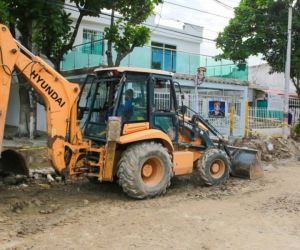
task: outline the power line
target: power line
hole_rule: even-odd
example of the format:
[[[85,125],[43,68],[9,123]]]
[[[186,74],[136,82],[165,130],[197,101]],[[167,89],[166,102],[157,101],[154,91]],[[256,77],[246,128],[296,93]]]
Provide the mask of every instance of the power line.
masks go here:
[[[207,38],[202,36],[199,36],[182,32],[173,29],[169,29],[165,27],[157,27],[160,29],[172,32],[186,36],[194,37],[195,38],[202,39],[206,41],[215,43],[214,39]],[[64,9],[75,12],[80,13],[76,6],[70,4],[64,3]],[[100,16],[98,17],[105,16],[110,17],[113,15],[104,13],[99,13],[99,12],[94,10],[85,8],[81,8],[81,10],[88,11],[92,13],[97,14]],[[39,0],[45,2],[59,6],[62,6],[62,3],[54,0],[48,2],[45,0]],[[156,29],[157,28],[156,25],[146,24],[148,23],[143,23],[143,25]],[[120,16],[115,16],[115,18],[120,19],[127,21],[129,21],[128,20]],[[130,19],[133,20],[134,22],[134,19]]]
[[[232,6],[228,5],[227,4],[222,2],[223,1],[217,0],[212,0],[214,1],[220,5],[228,9],[233,10],[234,8]]]
[[[216,43],[214,39],[207,38],[202,36],[199,36],[191,34],[186,33],[172,29],[171,29],[164,27],[156,27],[156,25],[146,24],[148,23],[142,23],[146,26],[151,27],[155,29],[160,29],[176,33],[186,36],[194,37],[195,38],[202,39],[208,41]],[[65,9],[76,12],[80,13],[80,11],[74,6],[68,4],[64,4],[68,7],[65,7]],[[111,17],[111,14],[101,13],[100,17],[101,16],[104,16]],[[125,18],[119,16],[115,16],[117,19],[121,19],[126,20]],[[85,10],[89,10],[87,9],[82,9]]]
[[[157,24],[156,23],[156,27],[151,30],[151,33],[155,31],[160,24],[161,18],[162,18],[162,14],[164,3],[162,3],[161,6],[160,13],[157,13],[159,17],[159,20]]]
[[[165,27],[158,27],[157,25],[153,25],[145,23],[144,24],[144,25],[150,27],[154,29],[154,30],[158,28],[162,30],[164,30],[172,32],[186,36],[194,37],[203,40],[203,42],[215,43],[215,39],[207,38],[208,37],[199,36],[182,32],[173,29],[169,29]],[[80,13],[76,6],[69,4],[64,3],[64,9],[75,12]],[[98,14],[104,18],[103,16],[111,17],[111,14],[101,13],[100,13],[97,11],[89,9],[83,8],[81,9],[84,10],[85,10],[95,14]],[[50,1],[51,4],[62,6],[62,3],[54,0]],[[180,7],[189,8],[191,8],[183,5],[175,4],[173,4],[178,6]],[[116,18],[125,20],[127,20],[122,17],[118,16],[116,16]],[[233,35],[240,36],[240,34],[230,33]],[[47,1],[45,0],[39,0],[45,2]],[[217,32],[218,31],[214,31],[210,30],[213,32]],[[169,3],[171,2],[166,2]],[[266,26],[261,26],[264,27]]]
[[[207,42],[215,42],[215,39],[206,38],[206,37],[189,34],[183,32],[177,31],[163,27],[159,27],[159,29],[161,29],[171,31],[176,33],[185,35],[186,36],[190,36],[195,37],[199,39],[202,39]],[[66,4],[63,5],[67,6],[66,9],[80,13],[76,6],[69,4],[64,3]],[[91,12],[96,14],[100,14],[97,11],[85,8],[82,8],[82,10],[90,11]],[[185,8],[191,8],[186,6],[174,3],[174,5]],[[146,26],[151,27],[155,29],[156,26],[145,23],[143,24]],[[110,14],[102,13],[101,12],[100,16],[102,15],[110,17],[112,16]],[[61,2],[58,2],[54,0],[50,1],[53,3],[55,2],[61,5]],[[115,18],[126,20],[124,18],[119,16]],[[256,14],[256,15],[260,15],[265,17],[265,15],[257,13]],[[230,33],[234,35],[240,36],[240,34]],[[173,4],[172,2],[166,1],[164,2]],[[213,0],[221,3],[223,3],[222,2],[218,0]],[[265,26],[256,26],[259,27],[265,28]],[[210,14],[217,15],[219,14],[215,14],[210,12]],[[250,8],[256,10],[258,9]],[[227,17],[225,18],[229,18],[229,19],[231,18]]]
[[[191,10],[207,14],[223,18],[228,19],[232,19],[229,17],[225,16],[210,12],[203,10],[198,9],[191,7],[175,3],[170,2],[168,1],[164,1],[164,3],[168,3],[167,4],[176,6]]]

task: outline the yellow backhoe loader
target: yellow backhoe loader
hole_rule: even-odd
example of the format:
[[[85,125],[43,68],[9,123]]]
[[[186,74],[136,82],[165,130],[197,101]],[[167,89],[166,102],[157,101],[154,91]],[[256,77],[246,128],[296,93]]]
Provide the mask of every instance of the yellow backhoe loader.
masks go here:
[[[219,185],[224,183],[231,175],[254,178],[262,175],[259,153],[255,150],[228,147],[219,132],[195,112],[189,109],[190,117],[187,116],[188,107],[179,104],[176,98],[176,90],[180,94],[180,85],[173,80],[172,73],[163,71],[132,68],[107,68],[95,70],[94,74],[88,75],[82,87],[67,80],[39,57],[34,55],[13,38],[8,28],[0,24],[0,150],[1,154],[0,171],[8,171],[25,161],[16,152],[2,148],[6,115],[13,71],[17,69],[27,80],[31,86],[43,99],[46,107],[47,117],[48,151],[52,165],[57,172],[72,179],[84,174],[91,180],[112,182],[115,178],[126,193],[131,197],[140,199],[157,196],[166,192],[174,175],[186,175],[195,172],[199,182],[209,185]],[[160,99],[158,93],[164,93],[165,98]]]

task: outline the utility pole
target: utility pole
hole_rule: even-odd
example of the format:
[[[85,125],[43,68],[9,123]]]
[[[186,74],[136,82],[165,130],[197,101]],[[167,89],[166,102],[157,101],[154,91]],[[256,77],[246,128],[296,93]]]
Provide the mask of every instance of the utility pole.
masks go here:
[[[204,67],[201,67],[197,68],[197,74],[195,78],[195,102],[196,104],[194,108],[195,108],[195,111],[198,115],[199,113],[199,99],[198,88],[203,82],[205,78],[205,76],[206,68]]]
[[[290,77],[291,57],[291,43],[292,23],[292,9],[295,5],[297,1],[298,0],[294,0],[292,4],[289,4],[288,17],[288,27],[287,46],[286,60],[285,71],[285,80],[284,99],[284,114],[283,133],[283,138],[287,139],[289,131],[288,127],[288,123],[289,103],[289,91]]]

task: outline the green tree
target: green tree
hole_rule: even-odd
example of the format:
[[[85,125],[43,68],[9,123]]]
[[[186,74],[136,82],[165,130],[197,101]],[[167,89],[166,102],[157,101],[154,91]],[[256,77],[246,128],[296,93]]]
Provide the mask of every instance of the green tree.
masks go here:
[[[56,70],[60,72],[60,64],[65,54],[72,49],[81,23],[84,16],[93,16],[98,17],[101,13],[101,9],[105,7],[111,1],[105,0],[72,0],[70,1],[76,5],[75,9],[67,4],[67,10],[64,10],[64,1],[56,2],[49,1],[44,6],[43,12],[47,13],[44,18],[37,23],[34,37],[34,41],[37,46],[39,51],[43,54],[53,63]],[[69,9],[73,9],[78,16],[74,24],[70,16]]]
[[[3,3],[0,14],[4,13],[5,7],[7,7],[10,20],[10,27],[13,34],[17,28],[20,34],[18,38],[24,46],[35,53],[43,53],[53,63],[56,70],[60,71],[60,63],[65,53],[71,49],[77,35],[79,27],[83,17],[87,15],[98,16],[103,3],[109,0],[72,0],[75,4],[79,15],[73,26],[73,22],[70,18],[70,14],[67,14],[64,8],[65,0],[50,1],[35,0],[0,0]],[[29,124],[30,112],[36,113],[36,93],[30,93],[30,89],[28,84],[26,84],[26,79],[19,74],[18,77],[19,83],[20,111],[18,136],[28,136],[30,129]]]
[[[20,34],[18,38],[24,46],[28,48],[29,50],[33,50],[33,45],[32,41],[34,29],[35,25],[43,15],[44,13],[41,12],[41,7],[45,4],[41,1],[19,0],[1,0],[5,2],[8,9],[9,19],[9,25],[12,33],[14,36],[16,28]],[[34,129],[30,129],[29,125],[30,115],[31,112],[35,113],[36,109],[36,105],[35,102],[31,102],[33,95],[30,95],[30,89],[26,83],[26,79],[20,74],[18,74],[19,90],[20,104],[19,121],[18,136],[28,136],[30,131],[33,131]]]
[[[105,7],[111,10],[111,21],[109,27],[105,28],[105,32],[104,37],[108,40],[108,44],[106,52],[108,62],[108,66],[119,66],[122,60],[137,47],[143,46],[149,41],[151,32],[150,29],[142,25],[153,12],[154,9],[157,4],[162,3],[162,0],[116,0],[111,2]],[[123,18],[116,17],[115,13],[118,12]],[[113,47],[116,52],[116,58],[113,57]]]
[[[266,60],[271,67],[273,72],[284,72],[286,56],[287,34],[288,6],[290,2],[287,0],[241,0],[240,4],[235,10],[235,14],[234,18],[230,20],[229,25],[225,28],[223,32],[218,35],[217,42],[217,47],[222,49],[222,53],[216,58],[221,59],[230,59],[239,63],[244,63],[249,56],[262,54],[264,60]],[[297,93],[300,98],[300,0],[293,9],[292,51],[291,66],[291,78],[296,88]]]
[[[6,2],[2,0],[0,0],[0,23],[7,24],[8,24],[9,20],[9,13],[8,6]]]

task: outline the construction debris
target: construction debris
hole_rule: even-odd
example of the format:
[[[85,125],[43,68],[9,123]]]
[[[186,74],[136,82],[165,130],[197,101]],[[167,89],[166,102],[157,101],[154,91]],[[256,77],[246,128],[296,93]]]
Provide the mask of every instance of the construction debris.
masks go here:
[[[62,177],[57,175],[53,169],[51,168],[44,168],[42,169],[36,169],[30,170],[29,176],[19,174],[15,175],[12,173],[5,173],[1,172],[0,175],[0,185],[2,185],[17,186],[21,188],[25,188],[28,187],[27,183],[33,183],[33,182],[44,187],[45,188],[49,189],[50,185],[49,184],[62,182]]]
[[[249,139],[240,139],[235,141],[234,146],[250,148],[256,149],[261,151],[261,159],[266,162],[270,162],[279,159],[296,158],[300,157],[300,143],[297,142],[291,139],[285,139],[277,137],[261,137],[257,135],[253,138]]]

